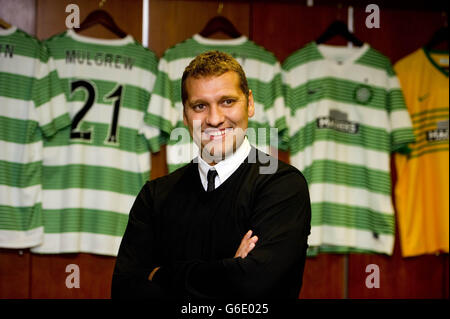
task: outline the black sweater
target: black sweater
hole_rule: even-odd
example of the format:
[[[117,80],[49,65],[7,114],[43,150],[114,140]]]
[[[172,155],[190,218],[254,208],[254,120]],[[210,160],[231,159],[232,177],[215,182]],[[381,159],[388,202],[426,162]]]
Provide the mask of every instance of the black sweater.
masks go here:
[[[114,271],[112,285],[112,298],[251,298],[298,298],[302,282],[311,217],[309,194],[305,177],[295,168],[280,161],[274,174],[261,174],[260,168],[265,166],[260,161],[261,156],[269,156],[252,148],[249,156],[229,178],[212,192],[205,192],[200,180],[197,164],[191,163],[169,175],[147,182],[138,196],[131,210],[127,227],[121,243]],[[259,239],[255,247],[246,258],[233,258],[244,234],[251,229]],[[160,266],[152,281],[147,280],[150,272]]]

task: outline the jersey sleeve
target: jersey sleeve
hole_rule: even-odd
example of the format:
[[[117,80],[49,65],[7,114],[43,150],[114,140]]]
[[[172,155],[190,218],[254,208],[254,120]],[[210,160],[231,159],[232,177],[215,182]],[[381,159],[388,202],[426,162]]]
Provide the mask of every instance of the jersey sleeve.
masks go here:
[[[391,65],[388,65],[388,82],[387,101],[391,132],[391,152],[409,153],[410,151],[408,144],[414,142],[415,140],[410,116],[406,106],[402,90],[397,76]]]
[[[156,79],[158,70],[158,60],[155,54],[151,51],[145,48],[143,48],[145,51],[145,66],[146,66],[144,71],[147,75],[147,81],[145,81],[144,86],[149,96],[143,115],[142,126],[140,130],[145,136],[148,141],[151,152],[159,152],[161,144],[160,131],[159,127],[149,120],[149,107],[151,99],[155,86]]]
[[[281,68],[280,64],[277,60],[273,68],[273,79],[271,85],[271,95],[273,99],[273,105],[268,113],[270,118],[269,119],[271,126],[274,126],[278,131],[278,142],[276,146],[280,149],[286,151],[288,148],[289,135],[287,122],[289,115],[289,110],[286,105],[285,100],[283,89],[283,84]]]
[[[276,128],[277,132],[277,141],[273,141],[273,136],[270,136],[270,145],[283,150],[287,150],[287,143],[289,139],[288,133],[287,118],[288,114],[284,98],[282,77],[280,64],[277,60],[270,68],[271,69],[265,71],[270,74],[267,74],[262,75],[262,77],[272,77],[267,87],[262,86],[257,90],[262,90],[262,92],[257,92],[259,96],[263,96],[263,101],[266,120],[271,128]]]
[[[39,58],[36,64],[35,77],[33,80],[32,95],[32,99],[35,105],[35,109],[36,119],[40,126],[44,135],[47,137],[54,135],[59,130],[71,124],[71,122],[65,97],[53,58],[49,54],[48,48],[41,42],[39,50]]]
[[[144,120],[146,124],[156,128],[160,131],[161,135],[160,140],[161,144],[166,144],[172,131],[175,127],[179,116],[177,113],[175,106],[175,89],[173,81],[169,77],[170,72],[168,63],[163,57],[159,62],[157,74],[154,88],[147,112]]]

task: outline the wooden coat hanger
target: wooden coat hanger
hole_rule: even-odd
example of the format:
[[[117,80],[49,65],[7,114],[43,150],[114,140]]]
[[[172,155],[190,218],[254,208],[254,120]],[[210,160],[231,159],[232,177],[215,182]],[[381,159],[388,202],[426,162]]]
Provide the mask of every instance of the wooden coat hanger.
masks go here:
[[[316,43],[319,44],[324,43],[334,37],[338,35],[342,36],[343,37],[347,40],[353,43],[354,45],[359,47],[363,45],[364,43],[350,32],[348,29],[347,24],[340,20],[335,20],[335,21],[331,23],[325,31],[317,38]]]
[[[230,21],[225,17],[221,15],[222,7],[223,9],[223,4],[220,2],[218,10],[218,15],[209,20],[205,26],[199,34],[204,37],[208,37],[217,32],[222,32],[232,38],[238,38],[242,35]]]
[[[77,33],[87,29],[94,25],[100,24],[116,35],[121,38],[125,38],[128,34],[118,27],[111,15],[105,10],[97,9],[99,10],[95,10],[88,15],[80,25],[80,27],[75,29]]]
[[[12,26],[11,25],[1,18],[0,19],[0,27],[4,29],[8,29]]]

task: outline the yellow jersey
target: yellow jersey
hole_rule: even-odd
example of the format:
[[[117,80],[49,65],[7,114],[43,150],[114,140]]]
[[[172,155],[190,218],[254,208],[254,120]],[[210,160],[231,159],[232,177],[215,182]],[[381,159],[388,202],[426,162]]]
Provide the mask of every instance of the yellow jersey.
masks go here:
[[[397,182],[395,188],[395,200],[398,226],[400,234],[402,256],[406,257],[426,254],[449,253],[449,120],[449,79],[448,75],[449,55],[448,51],[431,51],[421,48],[398,61],[394,67],[400,82],[411,118],[416,139],[415,143],[409,145],[411,152],[407,155],[396,153],[395,158],[397,173]]]

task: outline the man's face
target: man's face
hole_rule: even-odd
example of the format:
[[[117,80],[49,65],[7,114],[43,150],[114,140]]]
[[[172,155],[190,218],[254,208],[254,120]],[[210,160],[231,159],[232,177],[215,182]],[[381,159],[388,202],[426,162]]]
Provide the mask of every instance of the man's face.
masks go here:
[[[240,88],[239,76],[236,72],[230,71],[218,76],[213,76],[197,78],[188,77],[185,83],[188,95],[184,108],[184,123],[189,129],[191,135],[202,152],[202,158],[209,163],[213,161],[216,163],[234,152],[235,149],[240,146],[245,136],[245,132],[248,126],[248,118],[253,116],[254,112],[253,92],[249,91],[248,103],[245,95]]]

